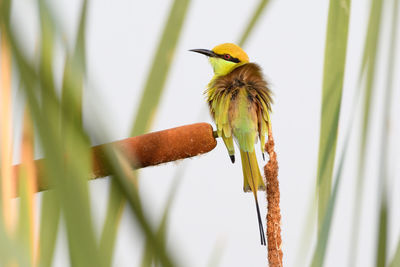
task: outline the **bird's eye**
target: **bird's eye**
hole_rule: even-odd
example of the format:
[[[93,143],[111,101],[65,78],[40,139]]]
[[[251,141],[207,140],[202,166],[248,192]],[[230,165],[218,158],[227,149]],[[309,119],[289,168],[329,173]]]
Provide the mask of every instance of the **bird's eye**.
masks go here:
[[[231,59],[231,56],[228,54],[224,54],[223,56],[225,60],[227,60]]]

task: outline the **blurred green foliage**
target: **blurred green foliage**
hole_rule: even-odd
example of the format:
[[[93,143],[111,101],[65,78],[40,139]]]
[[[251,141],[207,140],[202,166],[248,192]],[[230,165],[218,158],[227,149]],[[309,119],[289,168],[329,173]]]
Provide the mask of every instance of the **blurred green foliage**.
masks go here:
[[[11,53],[13,60],[13,68],[23,91],[29,113],[41,148],[46,159],[44,163],[45,177],[40,177],[54,189],[42,193],[39,233],[37,243],[39,250],[35,249],[35,241],[31,239],[34,209],[29,185],[26,181],[19,185],[20,201],[17,236],[11,234],[4,221],[10,215],[5,212],[3,199],[0,208],[0,264],[4,266],[14,262],[22,266],[37,264],[41,266],[52,266],[53,259],[60,222],[65,222],[70,264],[74,266],[111,266],[120,221],[126,203],[146,240],[141,266],[152,266],[157,263],[163,266],[177,266],[177,261],[166,245],[168,214],[183,171],[178,172],[161,220],[155,230],[143,209],[138,193],[137,173],[132,172],[122,152],[110,148],[106,150],[106,157],[115,174],[111,183],[106,217],[99,237],[94,229],[87,179],[91,169],[89,131],[82,126],[82,98],[86,76],[86,15],[90,6],[87,0],[83,1],[73,49],[69,51],[65,43],[63,48],[65,59],[63,78],[61,89],[56,86],[53,66],[55,41],[63,38],[54,26],[54,19],[46,0],[37,0],[37,10],[40,21],[40,32],[37,61],[27,57],[16,37],[16,27],[10,23],[12,0],[1,0],[0,5],[1,40],[7,40],[9,51],[3,48],[2,53]],[[341,154],[336,159],[336,148],[343,83],[346,74],[345,67],[347,49],[348,29],[351,7],[351,1],[330,0],[325,50],[318,165],[316,190],[318,197],[318,233],[310,266],[323,266],[338,194],[348,147],[353,119],[347,128],[344,147]],[[387,93],[389,102],[393,75],[395,53],[397,48],[396,37],[399,7],[398,0],[371,0],[369,19],[361,67],[359,87],[363,90],[364,100],[358,175],[355,197],[350,266],[356,266],[358,234],[363,186],[363,173],[367,151],[370,114],[380,39],[382,29],[381,24],[385,4],[392,7],[392,23],[388,62]],[[132,136],[150,131],[164,88],[190,4],[190,0],[173,0],[171,8],[148,74],[136,115],[133,119]],[[376,266],[400,266],[400,239],[393,259],[388,254],[388,219],[390,212],[387,201],[386,182],[377,191],[380,197],[379,226],[376,244]],[[270,1],[260,0],[250,17],[239,40],[239,45],[245,45]],[[384,159],[381,163],[382,172],[387,178],[387,165]],[[382,141],[382,154],[386,155],[389,144]],[[390,105],[386,103],[383,121],[387,120]],[[24,176],[35,175],[30,170]],[[338,163],[335,171],[335,159]]]

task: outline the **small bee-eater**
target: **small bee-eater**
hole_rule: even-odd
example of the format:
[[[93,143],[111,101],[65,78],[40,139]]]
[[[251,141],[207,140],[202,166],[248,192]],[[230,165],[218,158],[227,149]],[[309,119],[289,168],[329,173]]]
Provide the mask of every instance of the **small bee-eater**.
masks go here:
[[[265,185],[259,169],[255,152],[255,144],[258,137],[260,140],[261,151],[264,158],[265,137],[268,131],[270,124],[269,112],[271,111],[272,98],[267,83],[263,77],[261,69],[257,64],[249,62],[249,56],[238,46],[231,43],[225,43],[215,47],[211,50],[203,49],[192,49],[191,51],[206,55],[209,59],[214,71],[214,75],[209,83],[205,92],[211,114],[216,124],[218,136],[222,137],[229,154],[232,163],[235,162],[233,139],[235,140],[239,148],[241,157],[244,180],[244,185],[243,190],[246,192],[252,191],[255,199],[261,242],[262,245],[266,245],[265,237],[257,197],[257,190],[265,190]]]

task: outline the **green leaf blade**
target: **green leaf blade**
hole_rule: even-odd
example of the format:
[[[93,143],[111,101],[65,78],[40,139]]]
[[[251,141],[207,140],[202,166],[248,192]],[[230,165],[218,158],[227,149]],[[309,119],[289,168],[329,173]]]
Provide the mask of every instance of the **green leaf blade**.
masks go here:
[[[343,85],[347,47],[348,32],[350,12],[350,0],[342,1],[337,1],[331,0],[330,4],[327,29],[324,66],[322,102],[319,150],[317,178],[318,206],[318,216],[319,228],[321,228],[323,220],[331,193],[332,179],[333,169],[335,157],[338,131],[338,126]]]
[[[169,16],[151,66],[150,71],[143,92],[137,113],[136,118],[131,131],[131,136],[136,136],[144,133],[148,131],[152,123],[157,107],[158,106],[174,55],[175,49],[180,36],[181,31],[190,1],[188,0],[175,0],[170,11]]]
[[[264,11],[270,2],[270,0],[261,0],[258,5],[254,10],[253,14],[250,19],[238,42],[239,46],[244,46],[246,43],[250,35],[253,31],[255,26],[259,20]]]
[[[360,73],[360,81],[365,80],[365,86],[361,89],[364,90],[364,95],[362,111],[362,119],[360,143],[359,157],[357,174],[356,189],[354,200],[353,218],[350,243],[349,266],[355,266],[356,264],[358,247],[358,240],[360,225],[361,211],[363,210],[362,203],[364,187],[364,173],[367,151],[367,144],[369,133],[369,123],[371,115],[372,98],[375,80],[376,78],[376,64],[378,51],[379,37],[381,26],[381,20],[383,8],[383,0],[371,0],[369,19],[367,29],[367,35],[365,41]]]

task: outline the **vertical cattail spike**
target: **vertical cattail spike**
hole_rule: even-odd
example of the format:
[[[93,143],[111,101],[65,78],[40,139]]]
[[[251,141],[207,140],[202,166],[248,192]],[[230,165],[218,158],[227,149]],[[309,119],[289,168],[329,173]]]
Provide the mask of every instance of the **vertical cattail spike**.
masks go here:
[[[266,182],[266,191],[268,207],[267,218],[267,231],[268,253],[268,261],[270,267],[282,267],[282,260],[283,254],[281,246],[282,244],[281,235],[281,231],[280,224],[281,226],[280,203],[280,196],[278,176],[278,164],[275,151],[274,150],[274,142],[271,129],[269,129],[268,134],[268,141],[266,144],[265,149],[269,155],[269,159],[268,163],[264,167]]]

